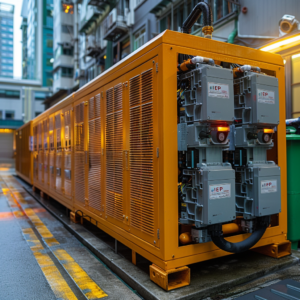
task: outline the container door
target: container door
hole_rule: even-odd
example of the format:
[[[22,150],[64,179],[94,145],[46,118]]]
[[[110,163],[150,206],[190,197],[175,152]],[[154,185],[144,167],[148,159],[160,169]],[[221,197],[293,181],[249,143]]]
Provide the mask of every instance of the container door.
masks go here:
[[[86,189],[85,180],[85,167],[87,160],[87,153],[85,147],[85,121],[84,123],[85,115],[85,102],[83,101],[76,104],[74,108],[74,127],[75,133],[74,131],[75,136],[74,137],[75,141],[74,166],[74,176],[75,200],[80,206],[85,206],[85,187]]]
[[[72,160],[73,156],[72,155],[72,148],[73,144],[72,137],[72,108],[70,107],[64,110],[64,143],[63,147],[64,149],[63,153],[64,157],[64,178],[63,182],[64,186],[63,188],[65,196],[66,196],[71,199],[72,193]]]
[[[159,147],[158,131],[157,84],[157,74],[155,64],[157,60],[155,59],[142,65],[131,72],[126,77],[126,83],[128,80],[129,113],[129,135],[127,135],[129,147],[129,167],[127,173],[129,177],[130,221],[130,229],[131,233],[152,244],[158,247],[159,243],[158,210],[158,165]]]
[[[125,159],[124,152],[125,148],[124,135],[124,99],[123,78],[119,78],[119,79],[104,87],[105,95],[105,185],[106,189],[105,194],[105,214],[108,221],[123,228],[128,229],[128,215],[126,212],[126,200],[124,191],[125,163]]]
[[[100,215],[100,212],[104,211],[104,206],[102,196],[101,181],[102,183],[102,146],[102,128],[101,124],[102,120],[101,115],[101,96],[100,92],[89,98],[88,103],[88,166],[88,192],[87,190],[88,206],[89,210]]]

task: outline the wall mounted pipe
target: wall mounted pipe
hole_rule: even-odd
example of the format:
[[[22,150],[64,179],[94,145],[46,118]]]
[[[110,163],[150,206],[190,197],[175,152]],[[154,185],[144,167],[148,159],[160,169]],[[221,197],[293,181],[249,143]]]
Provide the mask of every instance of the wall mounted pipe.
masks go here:
[[[213,20],[212,13],[210,5],[205,2],[199,2],[194,8],[190,14],[184,22],[182,26],[182,32],[185,33],[190,34],[191,32],[192,27],[202,14],[203,14],[203,25],[202,32],[204,33],[204,37],[208,38],[212,38],[213,26],[212,27]]]

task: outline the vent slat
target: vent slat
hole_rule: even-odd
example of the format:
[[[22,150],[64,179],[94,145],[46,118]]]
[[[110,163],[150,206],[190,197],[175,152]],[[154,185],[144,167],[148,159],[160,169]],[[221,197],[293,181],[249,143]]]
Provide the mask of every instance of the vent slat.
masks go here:
[[[106,214],[113,218],[121,221],[123,218],[123,110],[123,92],[122,85],[121,83],[106,91]]]
[[[153,190],[154,186],[153,181],[153,97],[153,87],[152,68],[142,74],[130,79],[129,87],[130,119],[130,202],[131,226],[143,232],[152,236],[154,235],[154,199]]]
[[[95,209],[100,210],[102,205],[101,188],[101,125],[100,98],[100,94],[96,95],[96,96],[89,99],[89,161],[88,184],[88,192],[89,206]]]
[[[75,167],[74,171],[75,185],[75,199],[80,202],[85,203],[85,164],[84,141],[84,137],[85,139],[84,132],[84,103],[82,102],[75,106],[75,134],[75,150],[74,163]]]

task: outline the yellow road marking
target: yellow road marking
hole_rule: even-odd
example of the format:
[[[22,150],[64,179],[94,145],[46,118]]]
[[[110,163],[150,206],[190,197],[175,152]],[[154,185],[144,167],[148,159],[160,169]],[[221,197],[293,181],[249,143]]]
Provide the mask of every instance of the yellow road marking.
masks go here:
[[[75,261],[65,250],[61,249],[57,249],[52,252],[61,263],[65,269],[80,289],[87,299],[97,299],[109,296],[89,277],[89,276]],[[55,266],[50,265],[50,261],[53,263],[50,257],[46,254],[40,252],[41,249],[43,249],[42,245],[35,235],[31,228],[25,230],[23,234],[29,234],[30,240],[27,241],[30,242],[34,245],[31,248],[47,279],[49,281],[46,275],[50,272],[52,277],[58,279],[57,274],[54,276],[53,274]],[[44,223],[40,219],[36,214],[33,209],[27,208],[23,210],[27,216],[35,226],[39,233],[50,248],[53,246],[59,245],[59,242],[54,238],[52,234]],[[19,201],[25,205],[27,202],[20,193],[16,192],[11,192],[14,198],[18,203]],[[59,273],[60,277],[62,275]]]
[[[67,271],[71,276],[78,286],[82,291],[88,299],[95,299],[102,298],[108,296],[88,275],[74,260],[65,250],[61,249],[58,249],[53,252],[56,257],[62,264]]]
[[[59,245],[59,242],[54,238],[48,238],[46,239],[45,240],[45,241],[49,247],[56,246],[54,245]]]
[[[34,244],[30,247],[42,271],[54,293],[56,298],[63,299],[76,300],[77,298],[70,288],[57,268],[54,264],[51,258],[46,254],[41,252],[44,248],[36,236],[31,228],[27,228],[22,230],[24,235],[29,245]]]

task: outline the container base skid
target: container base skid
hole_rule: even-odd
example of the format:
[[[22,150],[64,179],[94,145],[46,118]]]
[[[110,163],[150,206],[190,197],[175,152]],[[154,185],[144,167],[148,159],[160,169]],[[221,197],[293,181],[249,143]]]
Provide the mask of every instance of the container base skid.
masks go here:
[[[165,290],[168,291],[178,288],[186,286],[190,284],[190,270],[191,269],[186,266],[175,269],[173,269],[165,271],[153,264],[150,267],[150,279]]]
[[[272,257],[276,258],[280,258],[291,254],[291,242],[289,241],[285,241],[287,242],[277,243],[273,244],[264,246],[263,247],[259,247],[255,249],[253,249],[253,251]]]

